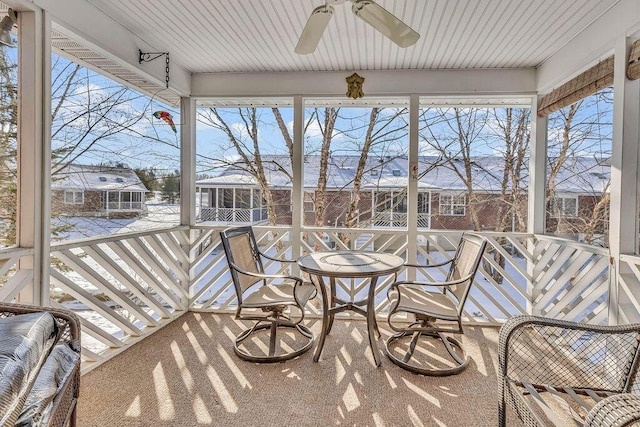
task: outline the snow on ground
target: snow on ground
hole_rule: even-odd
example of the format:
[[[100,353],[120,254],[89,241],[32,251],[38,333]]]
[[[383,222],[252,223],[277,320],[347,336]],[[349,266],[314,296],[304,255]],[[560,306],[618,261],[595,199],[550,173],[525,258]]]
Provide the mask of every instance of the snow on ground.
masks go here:
[[[52,243],[82,239],[155,229],[160,229],[180,225],[180,206],[175,204],[147,203],[147,214],[138,218],[116,219],[93,217],[60,217],[52,219],[52,229],[68,228],[69,229],[52,236]],[[121,329],[98,313],[88,307],[80,301],[71,300],[63,302],[64,306],[75,311],[80,316],[116,337],[122,337],[123,333]],[[65,274],[75,283],[92,294],[102,293],[79,274],[72,271]],[[87,334],[83,333],[82,340],[83,346],[94,352],[99,352],[107,348],[105,344],[93,338]],[[54,293],[58,292],[63,293],[61,289],[53,289]],[[143,327],[141,322],[135,322],[136,326]],[[107,306],[116,304],[105,302]]]
[[[52,236],[52,242],[64,240],[70,240],[83,239],[91,237],[103,236],[161,228],[165,228],[173,226],[179,225],[180,221],[180,206],[175,204],[151,204],[147,203],[147,213],[138,218],[115,219],[100,217],[69,217],[65,216],[52,219],[52,230],[59,229],[60,227],[69,228],[69,231],[64,231]]]

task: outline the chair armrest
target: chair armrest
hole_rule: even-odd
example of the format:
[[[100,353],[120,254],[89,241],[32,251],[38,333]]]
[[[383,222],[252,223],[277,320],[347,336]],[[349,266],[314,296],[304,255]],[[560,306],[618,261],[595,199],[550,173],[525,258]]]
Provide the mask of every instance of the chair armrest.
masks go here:
[[[640,396],[634,394],[624,393],[622,394],[614,395],[602,400],[591,409],[587,415],[584,425],[586,427],[621,427],[635,425],[635,422],[640,422]]]
[[[453,259],[436,264],[419,264],[405,263],[404,266],[406,267],[423,268],[427,268],[440,267],[451,263]]]
[[[296,263],[296,260],[286,259],[276,258],[268,255],[264,253],[259,251],[259,254],[263,257],[271,260],[280,262],[285,263]]]
[[[535,384],[543,384],[560,387],[585,388],[621,393],[628,386],[629,376],[635,369],[632,362],[636,353],[640,336],[640,324],[617,326],[604,326],[583,324],[534,316],[516,316],[508,320],[500,329],[498,353],[501,378],[501,383],[508,378],[514,381],[529,382]]]
[[[290,279],[302,283],[302,278],[295,276],[288,275],[282,274],[271,274],[251,272],[245,270],[241,268],[235,263],[229,263],[234,270],[241,274],[245,275],[259,278],[264,279]]]
[[[425,287],[429,286],[438,287],[443,287],[454,286],[463,283],[473,277],[475,275],[469,275],[460,279],[452,281],[435,282],[415,281],[397,281],[391,284],[390,290],[398,287],[407,285],[412,286],[418,286]]]

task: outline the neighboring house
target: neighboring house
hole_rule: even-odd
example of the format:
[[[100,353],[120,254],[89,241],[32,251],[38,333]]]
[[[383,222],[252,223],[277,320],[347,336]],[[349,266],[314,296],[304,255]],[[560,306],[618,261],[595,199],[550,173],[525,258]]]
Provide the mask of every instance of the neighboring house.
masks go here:
[[[146,211],[145,200],[145,194],[149,191],[132,169],[117,167],[78,165],[73,164],[67,167],[53,178],[51,187],[52,207],[54,214],[70,216],[100,216],[114,218],[130,218],[137,217]]]
[[[468,188],[456,171],[465,169],[462,160],[443,161],[435,156],[420,156],[418,167],[418,226],[422,228],[441,229],[474,229],[468,206],[473,203],[480,219],[480,229],[491,230],[496,227],[496,213],[500,203],[504,158],[488,156],[474,158],[470,163],[473,179],[473,200],[469,200]],[[360,198],[358,206],[358,226],[405,227],[407,219],[407,204],[408,162],[406,157],[383,157],[369,156],[360,188]],[[583,157],[567,159],[555,180],[555,192],[550,204],[548,223],[568,230],[582,227],[607,188],[610,175],[610,164],[606,161]],[[245,170],[241,163],[227,167],[215,177],[197,181],[201,205],[200,221],[255,224],[266,221],[267,214],[258,181]],[[343,225],[351,195],[359,156],[333,156],[330,160],[327,178],[327,225]],[[291,171],[289,156],[263,156],[262,160],[274,201],[278,224],[291,223],[291,197],[292,183],[286,171]],[[304,167],[304,209],[306,226],[315,224],[315,191],[318,181],[320,156],[306,156]],[[522,171],[521,194],[517,202],[522,214],[526,215],[528,170]],[[514,231],[525,231],[513,224]],[[596,232],[604,232],[601,226]]]

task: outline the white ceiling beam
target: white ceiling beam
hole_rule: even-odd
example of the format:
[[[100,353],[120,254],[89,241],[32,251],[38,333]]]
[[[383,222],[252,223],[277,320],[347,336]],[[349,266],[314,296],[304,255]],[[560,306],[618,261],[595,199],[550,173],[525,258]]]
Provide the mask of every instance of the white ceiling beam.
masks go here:
[[[392,96],[416,94],[423,95],[507,95],[535,93],[535,69],[493,69],[491,70],[409,70],[387,71],[357,71],[365,80],[363,87],[365,96]],[[330,96],[345,97],[347,88],[346,79],[353,72],[284,72],[262,73],[195,73],[192,78],[192,97],[230,97],[291,96],[295,95],[314,96]]]
[[[545,94],[612,54],[616,40],[632,34],[640,29],[640,0],[621,0],[590,25],[576,37],[542,63],[538,68],[536,83],[537,90],[541,94]]]
[[[33,0],[34,4],[50,13],[53,21],[65,29],[68,36],[83,42],[89,48],[141,76],[161,85],[165,84],[165,65],[164,56],[151,62],[138,64],[138,49],[148,52],[158,52],[165,51],[162,46],[152,46],[132,33],[109,16],[85,0]],[[176,63],[170,62],[170,89],[182,96],[189,96],[191,88],[191,74]]]

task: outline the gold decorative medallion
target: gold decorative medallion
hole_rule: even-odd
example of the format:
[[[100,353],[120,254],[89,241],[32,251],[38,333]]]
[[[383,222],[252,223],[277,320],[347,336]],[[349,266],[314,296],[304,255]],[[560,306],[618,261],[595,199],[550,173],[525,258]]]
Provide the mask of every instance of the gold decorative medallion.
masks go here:
[[[362,86],[365,79],[354,72],[353,74],[345,79],[348,85],[346,96],[351,98],[356,99],[363,97],[364,95]]]

